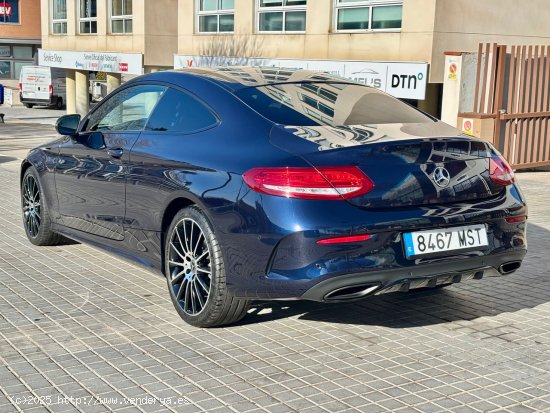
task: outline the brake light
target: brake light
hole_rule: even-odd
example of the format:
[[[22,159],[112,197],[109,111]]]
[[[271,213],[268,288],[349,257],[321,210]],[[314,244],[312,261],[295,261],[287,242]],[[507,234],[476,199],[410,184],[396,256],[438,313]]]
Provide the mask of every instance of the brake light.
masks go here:
[[[365,235],[345,236],[337,237],[324,239],[316,241],[317,244],[321,245],[325,245],[345,243],[352,243],[366,241],[370,239],[372,235],[368,234],[363,234]]]
[[[514,174],[513,170],[505,159],[501,156],[493,156],[490,160],[490,164],[489,168],[490,172],[490,177],[491,181],[499,185],[506,186],[510,185],[515,181]]]
[[[515,217],[509,217],[505,218],[506,222],[509,223],[515,223],[524,222],[527,220],[527,216],[517,216]]]
[[[317,168],[309,167],[256,168],[243,174],[244,181],[254,191],[271,195],[291,198],[337,200],[346,199],[366,194],[374,188],[374,183],[358,167],[352,166],[342,167],[321,167]]]
[[[19,90],[22,91],[22,83],[19,83]]]
[[[51,97],[53,94],[53,85],[50,84],[49,87],[49,93]]]

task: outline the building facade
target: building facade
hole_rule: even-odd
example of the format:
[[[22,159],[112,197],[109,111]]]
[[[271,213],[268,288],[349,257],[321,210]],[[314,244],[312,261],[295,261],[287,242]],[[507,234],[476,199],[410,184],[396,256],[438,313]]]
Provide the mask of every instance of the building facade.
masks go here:
[[[308,65],[309,60],[326,62],[325,67],[330,71],[338,61],[341,69],[349,62],[422,62],[430,65],[424,99],[416,99],[418,107],[439,116],[446,51],[476,51],[480,42],[497,42],[501,44],[544,44],[550,41],[547,23],[550,16],[550,3],[546,0],[532,0],[523,8],[514,0],[274,0],[179,0],[178,53],[182,58],[176,60],[176,67],[203,61],[205,56],[219,56],[212,62],[224,64],[223,56],[258,57],[273,59],[291,59],[290,65],[296,65],[296,60],[304,60],[303,65]],[[392,78],[388,77],[385,82],[392,83]],[[275,61],[279,65],[285,62]]]
[[[42,44],[40,64],[67,68],[69,94],[68,111],[84,112],[87,108],[87,80],[90,72],[106,71],[110,90],[119,85],[122,73],[134,74],[190,65],[229,65],[250,64],[287,67],[305,67],[339,74],[385,90],[437,116],[441,113],[441,101],[446,51],[474,52],[480,42],[496,42],[500,44],[547,44],[550,40],[547,24],[550,18],[550,3],[546,0],[531,0],[528,6],[520,6],[516,0],[212,0],[41,0]]]
[[[89,75],[101,72],[106,74],[108,92],[119,85],[124,75],[137,75],[153,71],[173,68],[173,55],[177,50],[177,0],[41,0],[42,29],[42,49],[39,54],[39,64],[67,69],[67,112],[87,113],[89,103]]]
[[[35,64],[38,49],[41,43],[40,14],[40,0],[7,0],[5,1],[0,1],[0,83],[10,87],[16,88],[18,83],[19,74],[23,66]]]

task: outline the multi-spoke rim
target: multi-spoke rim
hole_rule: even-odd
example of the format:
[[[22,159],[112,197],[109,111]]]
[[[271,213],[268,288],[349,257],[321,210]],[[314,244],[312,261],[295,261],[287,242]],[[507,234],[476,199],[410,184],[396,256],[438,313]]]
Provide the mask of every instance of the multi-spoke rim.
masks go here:
[[[189,218],[183,218],[175,227],[169,239],[168,270],[170,287],[180,307],[186,314],[195,316],[202,312],[209,298],[212,278],[211,259],[210,251],[203,232],[197,222]]]
[[[24,180],[22,190],[24,223],[29,234],[32,238],[36,238],[39,233],[41,222],[41,208],[40,191],[35,178],[31,175],[27,175]]]

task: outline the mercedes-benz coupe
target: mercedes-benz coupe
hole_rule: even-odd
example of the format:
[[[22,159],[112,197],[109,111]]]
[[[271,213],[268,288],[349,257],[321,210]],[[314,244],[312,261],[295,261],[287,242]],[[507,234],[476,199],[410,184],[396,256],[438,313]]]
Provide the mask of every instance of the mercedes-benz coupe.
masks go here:
[[[518,269],[526,252],[526,204],[509,165],[491,144],[469,136],[376,89],[317,72],[271,68],[228,67],[151,73],[125,83],[84,116],[66,115],[56,123],[61,138],[32,150],[21,165],[21,192],[24,227],[29,240],[36,245],[53,245],[65,237],[100,247],[157,270],[166,276],[169,294],[180,316],[193,326],[210,327],[233,323],[245,316],[251,300],[305,299],[326,302],[345,302],[388,292],[441,286],[486,276],[512,273]]]

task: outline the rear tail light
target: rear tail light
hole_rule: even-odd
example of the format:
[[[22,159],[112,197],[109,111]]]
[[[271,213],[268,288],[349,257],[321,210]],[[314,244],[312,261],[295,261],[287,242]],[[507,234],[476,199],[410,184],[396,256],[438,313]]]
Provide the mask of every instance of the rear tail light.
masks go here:
[[[344,166],[346,167],[314,167],[255,168],[243,174],[244,181],[254,191],[271,195],[291,198],[337,200],[346,199],[366,194],[374,188],[374,183],[357,167]]]
[[[499,185],[507,186],[513,183],[515,179],[513,170],[505,159],[501,156],[495,155],[490,160],[490,177],[491,181]]]
[[[518,223],[523,222],[527,220],[527,216],[517,216],[515,217],[509,217],[505,218],[506,222],[509,223]]]
[[[344,236],[324,239],[316,241],[317,244],[322,245],[338,244],[345,243],[352,243],[366,241],[371,238],[371,234],[363,234],[365,235]]]
[[[19,83],[19,90],[22,91],[22,83]]]
[[[50,96],[53,96],[53,85],[50,84],[49,87],[49,92]]]

